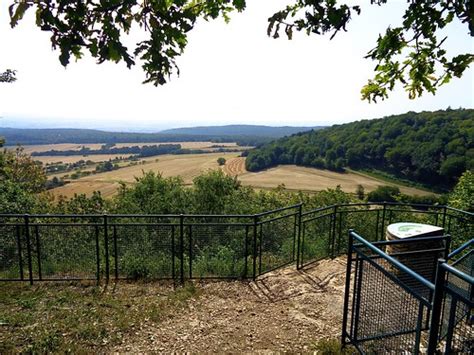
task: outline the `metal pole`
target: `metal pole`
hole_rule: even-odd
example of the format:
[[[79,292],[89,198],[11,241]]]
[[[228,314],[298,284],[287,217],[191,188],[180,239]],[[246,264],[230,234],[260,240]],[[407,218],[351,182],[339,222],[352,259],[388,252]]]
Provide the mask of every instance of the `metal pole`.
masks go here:
[[[299,206],[298,217],[298,225],[297,244],[297,252],[296,259],[297,269],[299,270],[301,267],[300,263],[301,261],[300,255],[301,247],[301,237],[302,217],[302,205]]]
[[[97,284],[99,284],[100,278],[100,260],[99,233],[99,227],[100,226],[96,225],[95,230],[96,252],[96,270]]]
[[[335,256],[335,247],[336,229],[337,210],[337,207],[339,206],[335,205],[334,207],[332,223],[332,235],[331,239],[332,244],[331,253],[331,257],[334,258]]]
[[[25,232],[27,245],[28,267],[29,273],[29,279],[30,285],[33,285],[33,276],[32,263],[31,246],[30,239],[29,220],[29,216],[27,213],[24,217],[25,228]]]
[[[443,214],[442,227],[445,228],[446,218],[447,211],[447,207],[445,206],[443,206]]]
[[[189,279],[192,279],[192,260],[193,256],[192,247],[192,226],[190,223],[189,228]]]
[[[386,207],[386,203],[384,202],[383,204],[382,219],[381,234],[381,238],[379,239],[382,239],[384,234],[385,223]]]
[[[184,283],[184,217],[182,213],[180,216],[180,252],[181,256],[180,267],[180,274],[181,282]]]
[[[173,224],[171,227],[171,246],[172,264],[172,278],[174,282],[175,280],[175,227]]]
[[[244,259],[245,257],[244,264],[244,268],[243,279],[246,279],[248,276],[248,241],[249,227],[247,224],[245,227],[245,236],[244,255]]]
[[[109,256],[108,237],[108,219],[106,214],[103,215],[104,238],[105,258],[106,278],[107,282],[109,281],[110,273]]]
[[[257,248],[257,229],[258,217],[256,214],[254,217],[254,224],[253,243],[253,279],[255,280],[257,275],[256,274],[256,268]]]
[[[41,255],[40,240],[38,227],[36,224],[35,229],[35,236],[36,242],[37,256],[38,272],[39,280],[42,281],[42,276],[41,259]]]
[[[438,337],[440,322],[442,305],[444,296],[445,276],[446,272],[442,265],[446,261],[443,259],[439,259],[437,265],[435,288],[432,304],[432,308],[430,326],[427,355],[432,355],[436,352]]]
[[[19,267],[20,279],[23,280],[24,280],[24,273],[23,266],[22,253],[21,238],[20,229],[20,225],[16,225],[17,246],[18,248]]]
[[[117,236],[117,229],[115,225],[113,227],[113,238],[114,256],[114,272],[115,280],[118,280],[118,255]]]
[[[346,345],[347,331],[347,327],[349,300],[350,282],[352,258],[353,239],[351,234],[353,230],[351,229],[348,234],[349,239],[348,244],[347,260],[346,269],[346,277],[345,284],[344,301],[343,316],[342,335],[341,342],[342,346]]]

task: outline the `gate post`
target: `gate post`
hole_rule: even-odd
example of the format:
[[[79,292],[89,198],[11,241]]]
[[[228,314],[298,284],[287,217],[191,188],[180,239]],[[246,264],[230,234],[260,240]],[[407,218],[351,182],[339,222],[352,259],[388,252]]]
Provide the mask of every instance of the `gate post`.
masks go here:
[[[445,270],[441,265],[446,261],[443,259],[438,259],[436,277],[434,294],[432,304],[432,308],[430,325],[428,346],[427,353],[429,355],[431,355],[435,353],[437,345],[440,322],[444,292],[445,274]]]

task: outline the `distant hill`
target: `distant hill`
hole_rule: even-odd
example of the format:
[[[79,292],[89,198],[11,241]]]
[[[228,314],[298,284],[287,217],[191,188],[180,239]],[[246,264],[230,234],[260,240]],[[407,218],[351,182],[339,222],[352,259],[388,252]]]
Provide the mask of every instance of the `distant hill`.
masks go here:
[[[295,133],[313,129],[310,127],[276,127],[249,125],[230,125],[228,126],[219,126],[180,128],[151,133],[113,132],[89,129],[52,128],[44,129],[0,128],[0,136],[5,138],[7,145],[13,145],[20,144],[25,145],[71,143],[83,144],[90,143],[123,143],[156,142],[201,141],[209,141],[217,143],[224,142],[236,142],[240,145],[256,146],[270,141],[271,139],[278,138]]]
[[[257,149],[250,151],[246,161],[246,168],[251,171],[257,171],[281,164],[293,164],[335,170],[340,170],[347,166],[356,169],[374,169],[390,173],[397,176],[429,185],[433,187],[452,186],[460,175],[467,169],[474,169],[474,109],[463,109],[453,110],[449,109],[445,111],[425,112],[417,113],[413,112],[377,119],[365,120],[332,126],[326,129],[297,134],[268,143]]]
[[[226,125],[222,126],[204,126],[181,128],[171,129],[160,131],[160,133],[167,134],[177,134],[200,135],[220,136],[225,135],[231,135],[254,136],[278,138],[295,134],[301,132],[324,128],[323,126],[305,127],[284,126],[278,127],[259,125]]]
[[[127,143],[150,142],[169,142],[192,141],[209,141],[217,143],[224,142],[236,142],[240,145],[251,146],[255,146],[270,141],[271,137],[259,136],[257,134],[249,135],[211,135],[160,133],[142,133],[120,132],[114,132],[86,129],[32,129],[0,128],[0,137],[4,137],[7,145],[14,145],[18,144],[25,145],[70,143],[82,144],[91,143]]]

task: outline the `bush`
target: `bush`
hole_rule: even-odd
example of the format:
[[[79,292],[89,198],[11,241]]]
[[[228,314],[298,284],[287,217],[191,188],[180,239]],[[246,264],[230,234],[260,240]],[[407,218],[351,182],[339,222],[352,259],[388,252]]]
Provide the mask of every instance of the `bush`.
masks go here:
[[[221,166],[225,165],[226,161],[226,159],[222,157],[219,157],[217,160],[218,165]]]
[[[396,202],[398,197],[400,196],[400,190],[398,187],[390,186],[378,186],[377,189],[373,191],[368,194],[368,201],[373,202]]]

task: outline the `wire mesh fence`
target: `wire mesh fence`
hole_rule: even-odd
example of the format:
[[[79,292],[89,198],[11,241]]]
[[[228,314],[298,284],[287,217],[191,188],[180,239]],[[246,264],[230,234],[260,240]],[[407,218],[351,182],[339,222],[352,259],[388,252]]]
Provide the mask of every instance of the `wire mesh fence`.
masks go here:
[[[412,205],[381,203],[361,203],[330,206],[302,213],[301,204],[254,215],[33,215],[0,215],[0,280],[37,280],[108,279],[134,279],[139,278],[162,279],[211,278],[254,278],[262,274],[296,261],[298,269],[323,258],[337,256],[346,253],[348,245],[347,229],[356,229],[370,241],[385,240],[385,228],[392,222],[420,222],[441,226],[453,235],[453,245],[458,245],[474,232],[474,214],[440,206]],[[434,275],[425,275],[430,281]]]
[[[473,308],[474,266],[472,240],[461,248],[448,255],[450,236],[417,238],[376,242],[371,242],[354,232],[350,232],[348,251],[343,320],[342,341],[343,345],[352,344],[361,354],[384,353],[442,353],[446,354],[461,353],[471,354],[474,350]],[[445,262],[443,258],[448,258],[450,262]]]

